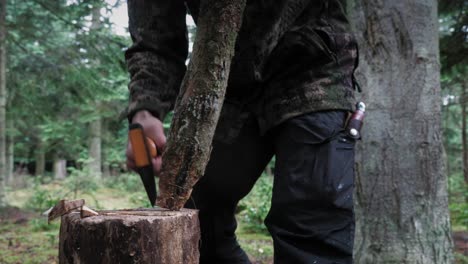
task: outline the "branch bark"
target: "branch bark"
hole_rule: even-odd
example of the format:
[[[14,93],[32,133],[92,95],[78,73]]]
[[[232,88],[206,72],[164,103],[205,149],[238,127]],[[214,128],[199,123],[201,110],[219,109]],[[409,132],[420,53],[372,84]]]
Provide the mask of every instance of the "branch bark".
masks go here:
[[[190,196],[193,186],[203,175],[210,156],[212,140],[224,99],[231,62],[234,52],[234,46],[241,23],[242,15],[246,0],[233,1],[229,0],[202,0],[201,3],[197,34],[194,45],[193,56],[183,81],[177,101],[166,150],[163,155],[163,166],[160,175],[160,195],[157,201],[159,206],[178,211],[185,203]]]

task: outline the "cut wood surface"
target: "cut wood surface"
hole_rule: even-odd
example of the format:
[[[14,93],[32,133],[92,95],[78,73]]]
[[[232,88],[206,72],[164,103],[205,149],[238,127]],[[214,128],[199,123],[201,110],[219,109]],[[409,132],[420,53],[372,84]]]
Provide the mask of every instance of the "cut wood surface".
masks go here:
[[[125,210],[98,211],[99,215],[81,219],[79,212],[73,212],[63,216],[60,230],[59,263],[131,263],[192,264],[199,262],[199,245],[200,235],[198,217],[198,211],[186,209],[178,211],[170,211],[163,209],[133,209]]]

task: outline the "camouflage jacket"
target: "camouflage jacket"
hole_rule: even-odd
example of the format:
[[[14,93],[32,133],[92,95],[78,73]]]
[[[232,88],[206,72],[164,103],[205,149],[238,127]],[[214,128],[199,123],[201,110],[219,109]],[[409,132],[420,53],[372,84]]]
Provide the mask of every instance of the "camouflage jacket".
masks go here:
[[[327,110],[352,110],[354,103],[354,71],[357,65],[357,46],[344,11],[344,0],[248,0],[236,45],[235,54],[232,62],[225,102],[219,122],[238,128],[244,119],[252,113],[256,117],[262,133],[289,118],[309,112]],[[173,108],[180,84],[186,69],[185,63],[188,53],[188,44],[185,18],[188,10],[196,23],[198,16],[199,0],[129,0],[129,30],[134,44],[126,51],[126,59],[131,78],[129,86],[130,97],[127,115],[131,117],[137,110],[146,109],[161,119]]]

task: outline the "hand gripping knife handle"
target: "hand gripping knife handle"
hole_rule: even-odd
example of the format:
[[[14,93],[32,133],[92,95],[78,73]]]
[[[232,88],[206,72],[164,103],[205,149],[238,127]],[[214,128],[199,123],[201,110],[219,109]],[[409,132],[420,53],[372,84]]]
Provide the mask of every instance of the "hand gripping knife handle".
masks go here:
[[[130,125],[129,130],[129,140],[132,147],[134,156],[135,164],[137,169],[136,170],[139,174],[144,185],[147,194],[149,199],[152,206],[154,206],[156,201],[157,193],[151,158],[157,155],[156,150],[154,143],[150,139],[146,137],[144,133],[143,128],[139,123],[135,123]]]

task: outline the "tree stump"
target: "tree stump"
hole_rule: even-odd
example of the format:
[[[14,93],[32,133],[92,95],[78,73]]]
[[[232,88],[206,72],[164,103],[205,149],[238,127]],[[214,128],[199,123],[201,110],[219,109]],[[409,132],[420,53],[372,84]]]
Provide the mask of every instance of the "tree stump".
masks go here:
[[[171,211],[163,209],[133,209],[129,210],[98,211],[100,215],[81,219],[79,212],[73,212],[62,216],[60,231],[59,254],[59,263],[82,263],[86,264],[105,263],[138,263],[185,264],[199,263],[199,245],[200,235],[198,215],[198,211],[186,209],[179,211]]]

